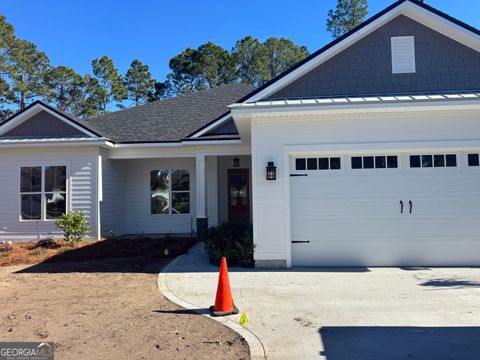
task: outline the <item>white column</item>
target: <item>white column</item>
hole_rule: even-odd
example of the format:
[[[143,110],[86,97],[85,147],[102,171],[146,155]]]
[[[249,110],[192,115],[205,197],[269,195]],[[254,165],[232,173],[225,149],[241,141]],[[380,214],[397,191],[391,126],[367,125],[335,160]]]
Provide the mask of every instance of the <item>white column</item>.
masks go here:
[[[206,188],[205,183],[206,185],[205,176],[205,155],[197,152],[196,161],[196,215],[197,219],[200,218],[206,218]]]

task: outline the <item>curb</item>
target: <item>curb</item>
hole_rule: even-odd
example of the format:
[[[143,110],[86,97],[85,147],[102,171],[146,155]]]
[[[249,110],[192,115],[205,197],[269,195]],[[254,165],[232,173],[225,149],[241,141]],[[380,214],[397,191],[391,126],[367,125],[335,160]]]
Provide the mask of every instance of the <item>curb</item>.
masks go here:
[[[236,332],[245,339],[249,347],[251,360],[263,360],[267,359],[263,345],[258,337],[252,332],[231,319],[227,317],[213,317],[202,312],[200,307],[176,296],[169,288],[167,280],[169,269],[173,267],[177,263],[179,258],[184,255],[181,255],[173,260],[165,267],[161,271],[158,276],[157,283],[158,288],[163,295],[170,301],[186,309],[214,320],[223,324]]]

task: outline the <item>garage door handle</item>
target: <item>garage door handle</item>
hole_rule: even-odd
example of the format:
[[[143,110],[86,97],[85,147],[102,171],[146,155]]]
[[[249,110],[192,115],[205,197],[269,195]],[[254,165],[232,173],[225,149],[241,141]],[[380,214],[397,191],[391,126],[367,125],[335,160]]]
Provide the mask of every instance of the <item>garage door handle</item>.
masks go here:
[[[401,214],[403,214],[403,211],[404,205],[402,200],[400,200],[400,204]]]
[[[310,243],[310,241],[292,241],[292,244],[306,243]]]
[[[413,205],[412,201],[410,199],[409,202],[409,213],[411,214],[412,213]]]

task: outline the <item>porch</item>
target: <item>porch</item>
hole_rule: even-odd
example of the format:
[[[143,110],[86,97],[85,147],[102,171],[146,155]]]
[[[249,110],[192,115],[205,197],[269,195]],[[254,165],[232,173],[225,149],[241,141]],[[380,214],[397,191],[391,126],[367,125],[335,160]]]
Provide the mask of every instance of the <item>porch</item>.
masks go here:
[[[193,156],[184,156],[181,151],[163,156],[144,153],[137,155],[130,152],[102,152],[100,211],[99,218],[102,236],[148,234],[188,234],[194,236],[204,229],[234,219],[252,221],[251,159],[248,149],[242,148],[224,154],[198,153]]]

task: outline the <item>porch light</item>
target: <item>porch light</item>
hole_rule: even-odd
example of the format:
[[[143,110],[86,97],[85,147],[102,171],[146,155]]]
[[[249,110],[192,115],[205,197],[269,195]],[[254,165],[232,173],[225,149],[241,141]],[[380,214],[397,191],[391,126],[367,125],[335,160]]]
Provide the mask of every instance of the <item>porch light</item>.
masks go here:
[[[240,166],[240,159],[237,157],[236,156],[233,160],[233,165],[236,169],[237,168]]]
[[[274,162],[268,162],[268,164],[266,168],[266,180],[276,180],[276,167],[274,166]]]

